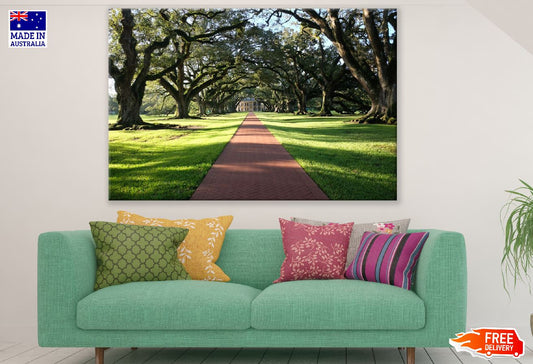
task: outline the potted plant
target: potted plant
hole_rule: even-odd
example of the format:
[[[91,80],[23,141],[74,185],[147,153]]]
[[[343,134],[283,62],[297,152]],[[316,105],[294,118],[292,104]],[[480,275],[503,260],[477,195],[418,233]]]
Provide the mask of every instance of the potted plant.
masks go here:
[[[504,206],[502,210],[502,216],[504,221],[505,239],[504,251],[502,261],[502,270],[504,278],[504,287],[507,292],[507,281],[510,279],[515,287],[519,280],[526,282],[530,285],[530,271],[533,266],[533,188],[523,180],[520,180],[521,186],[513,190],[505,191],[511,194],[509,200]],[[530,319],[532,333],[533,335],[533,313]]]

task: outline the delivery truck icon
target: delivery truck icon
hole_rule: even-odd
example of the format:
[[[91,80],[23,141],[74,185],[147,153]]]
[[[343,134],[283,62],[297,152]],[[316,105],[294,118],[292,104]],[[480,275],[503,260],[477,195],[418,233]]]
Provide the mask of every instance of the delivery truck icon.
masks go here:
[[[524,343],[518,335],[515,329],[487,328],[477,328],[469,332],[456,334],[456,338],[449,339],[449,343],[458,351],[464,351],[468,352],[474,356],[479,356],[485,358],[489,358],[493,356],[511,356],[517,358],[524,354]]]

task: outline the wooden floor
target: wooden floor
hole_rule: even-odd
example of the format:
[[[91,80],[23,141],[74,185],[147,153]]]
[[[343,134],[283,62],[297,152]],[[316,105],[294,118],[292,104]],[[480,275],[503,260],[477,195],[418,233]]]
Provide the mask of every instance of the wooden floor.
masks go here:
[[[306,364],[399,364],[406,363],[404,350],[379,348],[371,349],[331,349],[327,348],[313,349],[275,349],[269,348],[249,349],[206,349],[190,348],[176,349],[142,348],[135,350],[128,348],[113,348],[105,351],[105,363],[136,364],[169,364],[173,363],[184,364]],[[39,364],[73,364],[94,363],[94,349],[86,348],[41,348],[37,346],[20,343],[0,343],[0,363],[22,364],[26,363]],[[488,360],[473,357],[466,353],[457,353],[453,348],[416,348],[416,364],[468,364],[473,363],[520,364],[533,364],[533,351],[529,348],[524,356],[518,359],[510,358],[495,358]]]

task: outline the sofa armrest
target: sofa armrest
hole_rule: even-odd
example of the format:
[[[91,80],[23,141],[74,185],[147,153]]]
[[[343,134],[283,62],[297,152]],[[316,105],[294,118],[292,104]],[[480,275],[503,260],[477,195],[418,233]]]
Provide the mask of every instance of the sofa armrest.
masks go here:
[[[95,245],[89,230],[81,231],[51,232],[40,234],[38,241],[38,330],[39,346],[61,346],[71,334],[75,336],[78,331],[76,323],[76,308],[79,300],[93,292],[96,272],[96,264]]]
[[[426,329],[431,331],[430,335],[440,338],[441,342],[435,344],[448,346],[448,339],[465,330],[467,307],[467,276],[466,253],[464,238],[461,233],[437,230],[424,230],[431,232],[423,248],[417,265],[413,290],[423,299],[426,307]]]

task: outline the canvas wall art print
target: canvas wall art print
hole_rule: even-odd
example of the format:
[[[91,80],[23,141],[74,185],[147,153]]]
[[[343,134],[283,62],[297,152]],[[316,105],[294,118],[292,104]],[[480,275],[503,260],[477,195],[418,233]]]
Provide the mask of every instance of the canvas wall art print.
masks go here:
[[[397,200],[397,9],[258,9],[114,8],[109,10],[108,34],[109,80],[109,200]]]

